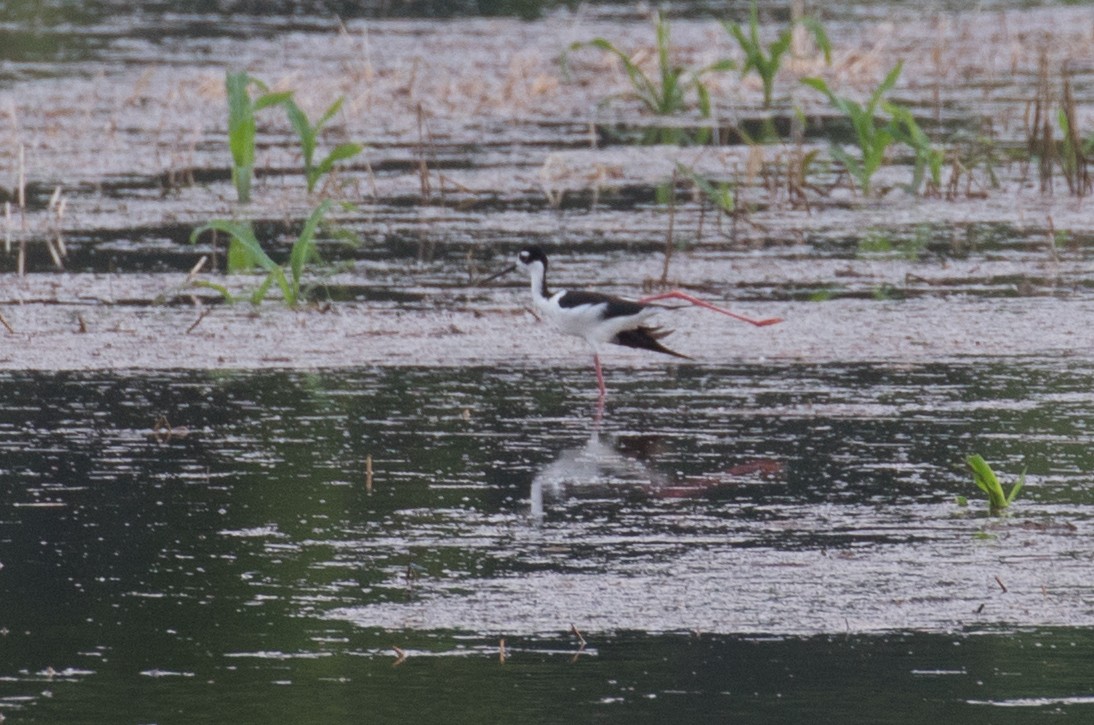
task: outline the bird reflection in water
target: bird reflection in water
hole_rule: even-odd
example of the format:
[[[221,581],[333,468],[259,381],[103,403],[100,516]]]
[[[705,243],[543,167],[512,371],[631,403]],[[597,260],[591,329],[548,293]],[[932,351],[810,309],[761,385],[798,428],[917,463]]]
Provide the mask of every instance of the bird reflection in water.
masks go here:
[[[531,514],[536,523],[544,519],[547,502],[563,500],[568,493],[602,491],[610,487],[630,491],[639,491],[645,496],[664,499],[696,497],[740,483],[743,478],[751,476],[770,477],[782,472],[782,463],[773,459],[754,459],[706,474],[679,476],[659,470],[653,465],[661,450],[661,436],[615,436],[601,432],[595,424],[593,430],[583,445],[561,451],[555,459],[541,469],[533,479],[530,492]]]

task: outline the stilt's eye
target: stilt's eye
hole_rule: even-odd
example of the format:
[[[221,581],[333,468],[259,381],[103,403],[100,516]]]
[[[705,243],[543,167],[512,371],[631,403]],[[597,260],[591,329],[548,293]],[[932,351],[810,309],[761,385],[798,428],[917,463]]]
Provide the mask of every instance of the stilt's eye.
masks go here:
[[[526,251],[522,251],[519,255],[519,259],[522,263],[527,264],[531,261],[531,255]]]

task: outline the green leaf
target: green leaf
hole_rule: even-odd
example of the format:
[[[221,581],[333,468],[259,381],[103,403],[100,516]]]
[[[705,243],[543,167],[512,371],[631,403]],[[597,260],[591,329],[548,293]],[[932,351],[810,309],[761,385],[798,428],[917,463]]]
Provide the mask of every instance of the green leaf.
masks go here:
[[[834,159],[839,162],[865,191],[868,191],[869,179],[864,173],[863,164],[857,159],[851,156],[841,148],[837,146],[831,146],[830,152]]]
[[[827,64],[831,64],[831,44],[825,30],[820,22],[815,19],[810,17],[806,17],[801,20],[801,24],[809,30],[818,46],[822,51]]]
[[[654,84],[641,70],[638,66],[631,61],[630,57],[607,40],[598,37],[587,43],[592,46],[615,55],[622,63],[635,91],[636,96],[652,111],[657,112],[659,107],[657,90]]]
[[[818,77],[808,77],[800,79],[801,83],[818,91],[825,95],[835,105],[836,98],[834,94],[823,79]]]
[[[254,110],[258,111],[271,106],[283,104],[292,100],[293,95],[293,91],[283,91],[285,92],[268,93],[261,96],[254,101]]]
[[[311,169],[316,145],[316,133],[304,113],[294,101],[290,99],[284,104],[287,116],[300,141],[305,170]]]
[[[299,237],[293,245],[290,256],[290,266],[292,297],[294,306],[299,297],[301,277],[305,263],[315,255],[314,236],[321,221],[332,205],[331,200],[327,199],[315,208],[309,216]]]
[[[254,290],[250,296],[250,302],[254,305],[260,304],[268,294],[270,288],[275,280],[275,273],[271,271],[264,279],[262,283]],[[286,303],[289,303],[289,296],[287,286],[282,285],[282,290],[285,296]],[[281,273],[282,280],[284,280],[284,275],[279,268],[277,271]]]
[[[1006,498],[1006,505],[1008,505],[1014,501],[1020,490],[1024,487],[1026,476],[1026,469],[1023,469],[1022,473]]]
[[[337,100],[333,102],[315,124],[316,132],[324,126],[325,126],[342,107],[345,99],[344,96],[340,96]]]
[[[195,280],[190,283],[195,287],[211,289],[221,294],[224,300],[230,304],[236,302],[236,298],[232,295],[226,286],[203,280]]]
[[[896,65],[892,68],[880,85],[873,92],[867,105],[870,114],[873,115],[876,107],[882,96],[890,90],[894,86],[902,71],[903,61],[898,61]]]
[[[732,214],[735,206],[731,186],[727,183],[723,183],[716,187],[708,180],[699,175],[691,168],[677,162],[677,169],[679,173],[691,179],[694,184],[708,197],[715,206],[728,214]]]
[[[268,271],[278,267],[261,247],[256,238],[249,222],[244,223],[228,220],[213,220],[195,229],[191,236],[191,241],[196,240],[204,231],[214,230],[223,232],[229,235],[232,242],[237,242],[236,255],[236,265],[241,265],[233,267],[231,246],[229,250],[229,272],[241,271],[259,266]]]
[[[967,457],[966,462],[971,470],[975,484],[988,495],[990,509],[994,511],[1006,508],[1008,503],[1007,498],[1004,494],[1000,483],[993,470],[979,454]]]
[[[364,145],[357,143],[345,143],[337,146],[329,152],[323,163],[329,168],[334,163],[351,158],[364,151]]]

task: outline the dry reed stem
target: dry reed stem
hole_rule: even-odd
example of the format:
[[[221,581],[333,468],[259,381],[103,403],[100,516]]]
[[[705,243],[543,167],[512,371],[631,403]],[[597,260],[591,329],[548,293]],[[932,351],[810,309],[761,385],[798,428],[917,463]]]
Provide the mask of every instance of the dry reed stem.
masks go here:
[[[15,331],[5,318],[1,312],[0,315],[0,323],[9,333],[14,335]]]
[[[201,312],[198,318],[186,329],[185,334],[190,334],[193,330],[197,328],[200,323],[211,313],[213,308],[209,307],[205,307]]]
[[[663,288],[668,285],[668,275],[674,244],[674,227],[677,172],[674,168],[670,182],[669,213],[669,217],[668,228],[666,238],[666,247],[660,284]]]
[[[18,168],[17,183],[18,205],[21,210],[25,210],[26,205],[25,188],[26,179],[25,168],[25,146],[20,142],[18,149]]]
[[[203,255],[191,269],[185,278],[184,285],[189,285],[203,269],[205,265],[209,260],[208,255]]]
[[[371,494],[373,490],[373,462],[371,454],[368,454],[366,458],[365,467],[365,480],[366,492]]]

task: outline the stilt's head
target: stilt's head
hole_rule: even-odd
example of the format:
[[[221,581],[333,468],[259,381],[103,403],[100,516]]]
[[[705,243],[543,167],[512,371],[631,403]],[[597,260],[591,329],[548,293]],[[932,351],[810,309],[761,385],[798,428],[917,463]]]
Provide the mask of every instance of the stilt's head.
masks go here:
[[[522,249],[518,255],[517,265],[527,271],[529,275],[534,299],[550,297],[546,282],[546,275],[548,263],[546,254],[539,246],[532,246]]]
[[[547,263],[547,256],[539,246],[531,246],[522,249],[518,255],[517,263],[484,278],[473,284],[481,286],[515,270],[519,267],[525,270],[529,273],[535,288],[546,295],[545,282]]]
[[[525,270],[531,270],[537,263],[542,266],[543,271],[545,274],[548,263],[547,257],[543,250],[537,246],[523,248],[518,255],[518,265]]]

